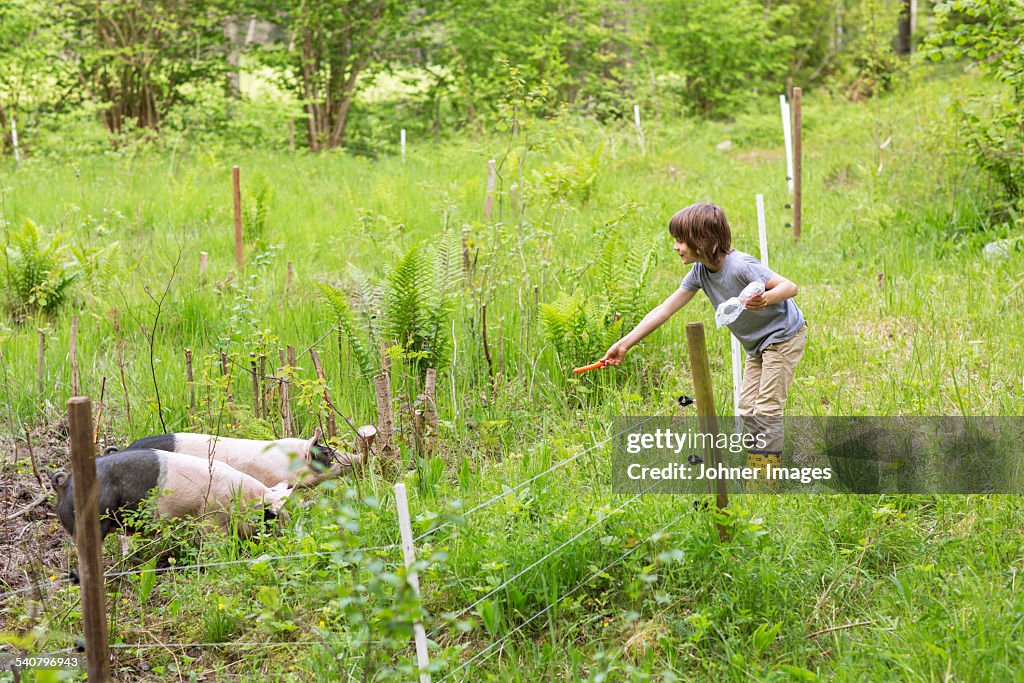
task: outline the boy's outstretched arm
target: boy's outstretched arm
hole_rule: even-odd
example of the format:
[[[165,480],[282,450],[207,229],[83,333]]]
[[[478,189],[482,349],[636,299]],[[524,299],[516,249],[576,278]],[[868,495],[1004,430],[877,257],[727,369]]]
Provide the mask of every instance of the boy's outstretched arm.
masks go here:
[[[674,314],[692,300],[696,293],[680,288],[674,292],[663,302],[652,310],[638,323],[634,329],[612,345],[601,360],[605,361],[609,365],[617,365],[621,363],[629,349],[635,345],[659,327]]]
[[[746,309],[754,311],[762,310],[769,305],[781,303],[786,300],[795,297],[798,293],[798,287],[791,281],[775,273],[765,284],[765,292],[750,299],[745,305]]]

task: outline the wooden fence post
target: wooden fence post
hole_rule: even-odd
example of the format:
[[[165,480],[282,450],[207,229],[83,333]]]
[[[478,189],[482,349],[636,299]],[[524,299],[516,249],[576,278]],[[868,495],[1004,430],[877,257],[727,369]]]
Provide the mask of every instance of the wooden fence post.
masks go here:
[[[79,377],[79,368],[77,355],[78,315],[72,315],[70,336],[69,343],[69,350],[71,373],[71,397],[78,396],[81,394]]]
[[[378,419],[377,423],[378,453],[384,461],[391,461],[395,452],[393,441],[393,430],[392,399],[390,377],[390,355],[386,344],[382,342],[380,347],[381,367],[381,373],[374,378]]]
[[[196,405],[195,390],[194,377],[192,361],[192,351],[187,348],[184,351],[185,356],[186,376],[188,394],[189,408],[194,409]]]
[[[291,369],[289,380],[293,383],[297,373],[297,365],[295,349],[294,346],[288,345],[286,349],[288,365]],[[290,401],[292,393],[289,388],[288,399],[289,399],[288,410],[288,417],[290,433],[288,435],[293,437],[297,435],[297,427],[293,411],[291,410]]]
[[[37,388],[40,398],[44,396],[46,371],[45,370],[45,348],[46,344],[45,333],[42,329],[38,329],[38,336],[37,359]]]
[[[686,324],[686,333],[699,422],[702,433],[712,435],[712,444],[718,438],[718,424],[703,322],[691,322]],[[728,506],[728,497],[725,477],[718,477],[716,481],[716,503],[719,510]],[[711,467],[717,469],[722,460],[720,450],[713,445],[705,449]],[[728,530],[719,523],[717,527],[720,541],[729,540]]]
[[[92,434],[91,401],[86,397],[73,397],[67,402],[71,443],[72,470],[74,479],[75,537],[79,561],[80,590],[86,651],[87,680],[104,683],[110,680],[110,671],[107,640],[108,636],[102,563],[102,550],[99,525],[98,492]]]
[[[802,89],[794,86],[793,93],[794,179],[793,206],[793,242],[799,241],[801,234],[802,207]]]

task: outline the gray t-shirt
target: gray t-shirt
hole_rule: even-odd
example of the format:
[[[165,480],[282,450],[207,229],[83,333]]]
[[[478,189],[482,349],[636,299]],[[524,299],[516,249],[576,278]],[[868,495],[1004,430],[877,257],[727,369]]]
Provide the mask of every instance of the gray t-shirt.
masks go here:
[[[723,302],[739,295],[746,285],[754,281],[765,283],[775,274],[755,257],[735,249],[727,254],[719,271],[711,272],[700,262],[695,263],[681,283],[681,288],[692,292],[703,289],[715,309]],[[739,341],[749,356],[757,358],[768,345],[792,338],[805,324],[804,316],[791,298],[781,303],[769,305],[762,311],[752,311],[744,309],[738,318],[727,327]]]

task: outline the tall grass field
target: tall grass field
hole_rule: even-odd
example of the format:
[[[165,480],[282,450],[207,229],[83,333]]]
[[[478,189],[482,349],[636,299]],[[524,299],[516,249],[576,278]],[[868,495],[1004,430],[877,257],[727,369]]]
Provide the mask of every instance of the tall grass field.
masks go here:
[[[685,274],[666,226],[674,211],[699,200],[724,207],[740,251],[759,253],[755,195],[764,194],[771,268],[796,283],[810,336],[785,412],[793,416],[1021,416],[1024,405],[1024,269],[1018,216],[993,217],[988,181],[964,156],[947,96],[987,87],[971,76],[935,72],[886,97],[853,104],[816,91],[803,94],[803,235],[794,242],[777,96],[729,123],[697,122],[663,112],[645,121],[643,150],[631,122],[602,126],[581,119],[527,120],[508,134],[431,143],[410,138],[404,159],[396,147],[377,156],[206,147],[183,139],[176,147],[4,159],[0,172],[0,214],[7,244],[30,244],[75,275],[67,287],[36,290],[62,302],[43,311],[8,304],[0,331],[3,479],[31,483],[31,496],[3,502],[11,516],[41,492],[32,469],[69,468],[64,410],[71,393],[70,329],[76,315],[80,393],[92,397],[100,447],[168,430],[268,439],[283,435],[278,386],[287,380],[298,435],[308,437],[334,413],[339,451],[356,452],[355,434],[323,399],[323,389],[354,426],[377,423],[374,376],[389,364],[399,453],[394,463],[375,460],[359,474],[292,495],[289,521],[249,541],[174,522],[105,546],[106,590],[113,672],[117,680],[409,681],[418,679],[412,623],[424,623],[433,681],[1024,681],[1023,503],[1014,495],[739,495],[720,513],[685,496],[612,494],[609,443],[617,416],[671,414],[678,396],[694,394],[684,327],[694,320],[705,324],[717,412],[732,414],[730,341],[703,295],[637,347],[620,367],[574,376],[569,370],[593,360],[675,289]],[[72,653],[83,632],[78,587],[65,578],[76,562],[74,544],[53,515],[52,497],[4,528],[0,639],[28,653]],[[396,480],[408,484],[421,597],[407,583],[392,487]],[[438,446],[430,456],[412,434],[428,366],[437,371]],[[245,267],[235,265],[231,167],[241,167]],[[14,289],[29,249],[7,253],[8,292]],[[489,159],[498,169],[492,214],[484,216]],[[38,670],[26,679],[56,680],[65,673]],[[185,349],[192,354],[193,382],[186,381]],[[323,362],[321,383],[308,348]],[[278,355],[291,345],[295,364]]]

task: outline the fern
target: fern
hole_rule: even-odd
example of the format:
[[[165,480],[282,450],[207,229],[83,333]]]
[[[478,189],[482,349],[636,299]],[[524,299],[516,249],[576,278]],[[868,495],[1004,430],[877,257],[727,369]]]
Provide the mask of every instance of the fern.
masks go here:
[[[369,374],[377,371],[377,361],[374,352],[378,338],[401,345],[412,366],[423,372],[428,367],[439,367],[446,362],[451,344],[449,327],[454,308],[454,297],[461,274],[461,245],[456,233],[449,233],[434,247],[415,246],[406,252],[386,273],[383,287],[373,283],[369,276],[351,264],[347,270],[352,285],[345,291],[319,283],[325,301],[335,314],[354,351],[364,373]]]
[[[365,375],[377,374],[378,370],[376,356],[369,351],[358,331],[358,326],[348,301],[344,292],[323,283],[317,282],[317,285],[321,291],[324,300],[333,311],[352,349],[360,368],[361,373]]]
[[[385,305],[386,315],[384,329],[387,339],[396,341],[407,349],[420,351],[424,344],[424,313],[430,292],[429,263],[427,256],[419,246],[409,249],[390,270],[387,275],[385,293]]]
[[[431,289],[424,315],[424,328],[428,366],[437,368],[448,356],[451,340],[448,334],[448,324],[454,312],[454,292],[462,277],[461,246],[461,239],[453,230],[444,235],[441,241],[434,250],[431,277]]]
[[[377,322],[383,296],[382,288],[373,282],[370,276],[353,264],[349,264],[347,274],[352,284],[351,292],[359,317],[359,326],[372,348],[376,348],[380,336]]]
[[[611,315],[608,306],[595,298],[585,299],[580,289],[570,294],[560,294],[553,302],[540,305],[539,316],[542,328],[549,342],[553,345],[562,361],[579,365],[585,364],[602,355],[619,336],[622,328],[622,320]]]
[[[100,295],[110,291],[120,276],[121,268],[120,247],[119,242],[114,242],[103,247],[95,248],[82,244],[72,246],[71,251],[79,269],[84,286],[94,295]]]
[[[22,315],[37,311],[49,313],[57,309],[66,301],[72,284],[78,276],[77,267],[74,261],[66,258],[66,250],[59,235],[45,242],[39,227],[27,219],[22,229],[10,234],[10,242],[7,247],[10,306]]]
[[[247,200],[244,212],[244,222],[245,234],[248,241],[252,242],[264,235],[269,209],[269,204],[271,193],[271,187],[265,175],[257,171],[248,183]]]

